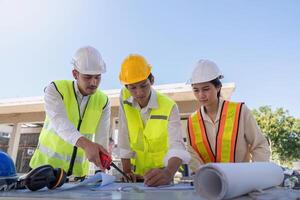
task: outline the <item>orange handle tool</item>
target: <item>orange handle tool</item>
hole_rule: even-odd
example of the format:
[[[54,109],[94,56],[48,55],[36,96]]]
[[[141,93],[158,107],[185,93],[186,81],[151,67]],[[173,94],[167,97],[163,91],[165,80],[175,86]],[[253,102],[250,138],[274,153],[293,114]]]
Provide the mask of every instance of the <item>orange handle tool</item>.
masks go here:
[[[110,170],[110,166],[112,162],[112,160],[110,156],[102,153],[100,153],[100,158],[102,166],[106,169]]]
[[[108,170],[110,170],[110,166],[112,166],[118,171],[126,178],[128,182],[131,182],[131,178],[119,168],[112,162],[112,158],[108,155],[101,153],[100,152],[100,157],[101,163],[104,168]]]

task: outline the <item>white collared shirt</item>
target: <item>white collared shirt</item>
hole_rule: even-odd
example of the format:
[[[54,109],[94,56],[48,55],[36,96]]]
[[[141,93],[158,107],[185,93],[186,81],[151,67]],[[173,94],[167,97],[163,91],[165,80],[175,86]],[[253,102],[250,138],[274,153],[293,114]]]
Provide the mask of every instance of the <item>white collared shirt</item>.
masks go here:
[[[56,89],[54,84],[52,83],[46,87],[45,92],[44,98],[45,104],[45,110],[46,114],[49,118],[50,122],[50,125],[62,139],[74,146],[79,138],[83,136],[71,122],[69,121],[63,101],[59,93]],[[93,141],[100,144],[107,149],[108,147],[108,141],[110,122],[110,104],[109,99],[103,111],[97,127],[96,132],[94,136]],[[80,116],[82,117],[83,113],[88,101],[89,96],[83,96],[78,89],[76,80],[74,83],[76,95],[80,110]]]
[[[172,109],[169,119],[168,126],[168,131],[169,149],[164,159],[165,166],[169,165],[168,164],[168,160],[173,157],[177,157],[182,160],[183,164],[187,164],[190,160],[190,156],[185,147],[182,136],[182,131],[180,118],[179,111],[176,104]],[[127,124],[127,120],[125,116],[124,110],[122,106],[122,98],[120,94],[119,120],[118,143],[119,153],[121,158],[129,159],[135,157],[135,152],[131,150],[129,140],[129,133]],[[151,94],[147,107],[141,108],[131,95],[127,100],[128,102],[132,103],[132,106],[138,109],[140,112],[144,125],[146,124],[150,116],[151,109],[158,107],[157,94],[155,90],[151,89]]]
[[[239,121],[239,125],[236,144],[235,159],[236,162],[249,162],[250,160],[254,162],[257,161],[269,161],[270,154],[270,150],[268,142],[264,135],[262,134],[260,129],[256,121],[248,107],[244,104],[243,104],[240,115]],[[213,153],[215,154],[216,138],[218,133],[218,129],[220,121],[220,116],[224,100],[220,97],[216,118],[213,120],[209,117],[204,108],[204,106],[201,106],[201,112],[203,119],[204,124],[207,137]],[[192,171],[195,172],[204,164],[203,160],[199,157],[198,153],[194,150],[189,141],[187,147],[187,148],[191,155],[191,160],[189,164]],[[189,134],[186,135],[189,137]],[[190,138],[187,140],[190,141]]]

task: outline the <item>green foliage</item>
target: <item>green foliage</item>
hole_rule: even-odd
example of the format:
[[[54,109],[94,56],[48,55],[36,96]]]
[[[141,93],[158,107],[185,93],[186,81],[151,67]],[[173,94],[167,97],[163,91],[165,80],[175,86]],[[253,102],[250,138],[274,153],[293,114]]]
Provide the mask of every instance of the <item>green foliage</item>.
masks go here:
[[[287,111],[283,110],[283,108],[278,108],[273,112],[269,106],[261,106],[258,110],[254,109],[253,113],[262,131],[268,138],[271,144],[272,155],[272,159],[278,161],[282,164],[286,164],[290,165],[292,161],[300,160],[300,119],[297,119],[289,115]]]

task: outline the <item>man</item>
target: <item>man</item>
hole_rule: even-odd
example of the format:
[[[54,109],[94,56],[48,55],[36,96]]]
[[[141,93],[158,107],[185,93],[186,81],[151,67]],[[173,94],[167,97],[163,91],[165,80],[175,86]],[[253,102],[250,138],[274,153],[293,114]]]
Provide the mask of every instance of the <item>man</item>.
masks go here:
[[[188,163],[190,158],[190,154],[186,151],[182,137],[180,117],[178,109],[174,101],[168,97],[152,89],[154,78],[151,72],[151,67],[143,57],[139,55],[134,54],[128,56],[123,62],[119,78],[121,82],[125,85],[121,92],[120,98],[119,123],[119,129],[118,144],[124,172],[128,174],[134,182],[138,179],[144,179],[144,183],[149,186],[156,186],[168,184],[173,180],[174,175],[182,163]]]
[[[73,175],[77,177],[83,177],[87,175],[89,170],[89,161],[93,163],[98,167],[103,168],[99,157],[100,153],[108,154],[106,150],[108,143],[108,138],[110,119],[110,105],[108,97],[102,92],[97,89],[101,81],[101,76],[106,70],[106,66],[99,52],[93,47],[88,46],[81,48],[76,52],[72,62],[73,66],[72,73],[75,81],[65,80],[53,81],[45,90],[45,97],[44,95],[46,117],[43,128],[40,135],[38,146],[30,162],[30,167],[35,168],[41,165],[50,164],[55,168],[60,167],[66,171],[68,176]]]

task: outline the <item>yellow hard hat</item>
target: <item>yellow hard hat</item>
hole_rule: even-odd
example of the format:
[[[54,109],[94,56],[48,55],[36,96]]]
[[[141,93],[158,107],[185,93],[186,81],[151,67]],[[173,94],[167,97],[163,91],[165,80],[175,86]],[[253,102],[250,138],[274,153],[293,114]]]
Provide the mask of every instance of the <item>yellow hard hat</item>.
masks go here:
[[[143,56],[136,54],[130,54],[129,56],[125,58],[121,66],[121,70],[119,75],[119,79],[124,85],[136,83],[144,80],[147,79],[151,72],[151,67]]]

